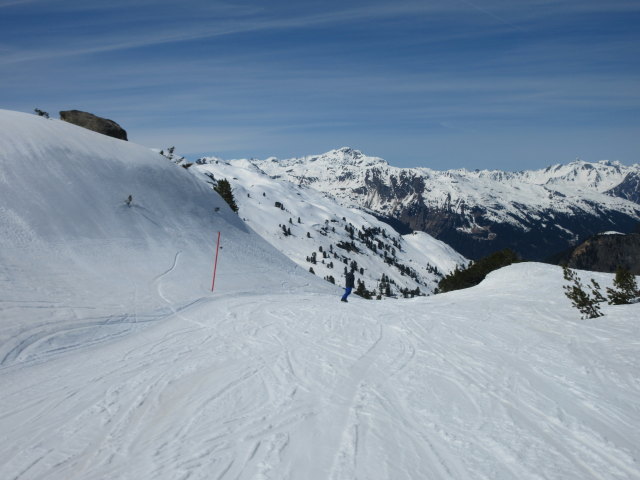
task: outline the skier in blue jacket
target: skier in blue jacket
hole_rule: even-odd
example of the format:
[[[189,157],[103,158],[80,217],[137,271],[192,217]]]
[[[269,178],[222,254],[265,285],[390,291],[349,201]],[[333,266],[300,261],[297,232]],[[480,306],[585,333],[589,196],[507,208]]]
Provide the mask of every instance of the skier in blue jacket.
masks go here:
[[[353,270],[350,271],[345,274],[345,292],[341,299],[342,302],[347,302],[347,297],[351,294],[353,287],[354,289],[354,284],[355,280]]]

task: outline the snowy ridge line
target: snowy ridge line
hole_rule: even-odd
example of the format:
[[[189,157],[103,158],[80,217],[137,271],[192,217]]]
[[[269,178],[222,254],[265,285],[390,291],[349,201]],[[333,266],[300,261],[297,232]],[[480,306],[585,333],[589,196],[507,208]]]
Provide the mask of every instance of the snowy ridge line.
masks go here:
[[[495,189],[499,185],[517,187],[522,191],[528,185],[544,188],[536,192],[549,192],[568,188],[570,193],[593,190],[599,193],[605,193],[621,183],[629,176],[640,174],[640,164],[626,166],[616,162],[603,161],[594,163],[577,161],[564,165],[556,165],[542,170],[514,172],[480,170],[472,171],[462,169],[439,171],[423,167],[411,168],[394,167],[375,157],[368,157],[360,152],[346,148],[329,152],[317,156],[283,160],[271,159],[250,161],[258,168],[270,175],[275,175],[324,191],[341,198],[340,190],[352,194],[352,185],[363,186],[362,178],[401,179],[413,179],[426,183],[424,201],[439,197],[446,198],[449,193],[452,201],[458,198],[474,198],[479,201],[483,195],[490,199],[499,197],[491,192],[512,192],[508,200],[523,195],[513,195],[513,190]],[[386,181],[390,189],[396,188],[394,183]],[[372,210],[381,211],[373,204]],[[527,203],[533,199],[526,196]]]

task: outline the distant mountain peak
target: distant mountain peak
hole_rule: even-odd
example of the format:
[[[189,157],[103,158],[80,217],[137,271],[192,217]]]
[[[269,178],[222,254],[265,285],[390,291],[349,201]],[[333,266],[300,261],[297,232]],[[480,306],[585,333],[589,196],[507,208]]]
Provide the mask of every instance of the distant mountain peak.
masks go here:
[[[305,157],[301,159],[296,159],[302,162],[319,162],[326,163],[330,165],[341,166],[356,166],[369,167],[379,165],[384,166],[388,166],[388,162],[381,158],[368,156],[356,149],[347,146],[332,150],[331,150],[322,154],[309,157]]]
[[[346,155],[351,155],[355,158],[362,157],[363,155],[361,151],[352,148],[347,146],[336,149],[331,152],[338,152],[342,153]]]

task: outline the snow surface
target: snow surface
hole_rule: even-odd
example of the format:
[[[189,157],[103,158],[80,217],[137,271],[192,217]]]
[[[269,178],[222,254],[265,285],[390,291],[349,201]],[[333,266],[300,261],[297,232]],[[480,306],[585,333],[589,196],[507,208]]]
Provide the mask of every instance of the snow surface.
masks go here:
[[[0,361],[0,478],[7,479],[515,479],[640,479],[640,431],[640,305],[603,307],[605,317],[582,322],[563,294],[560,268],[532,263],[514,265],[491,274],[478,288],[401,301],[375,302],[351,297],[349,305],[338,302],[339,290],[296,266],[243,224],[208,187],[187,171],[140,147],[52,120],[0,110]],[[212,246],[216,231],[224,232],[216,291],[209,292]],[[611,274],[593,274],[603,287],[611,284]],[[123,203],[128,194],[134,195],[131,208]]]

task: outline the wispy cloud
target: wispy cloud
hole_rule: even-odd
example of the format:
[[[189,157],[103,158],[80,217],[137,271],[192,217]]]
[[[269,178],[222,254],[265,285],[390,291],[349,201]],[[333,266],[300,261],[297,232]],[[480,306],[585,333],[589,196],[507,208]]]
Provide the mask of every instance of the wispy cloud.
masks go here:
[[[602,132],[635,124],[640,108],[638,50],[640,36],[632,21],[640,10],[636,1],[525,0],[518,2],[463,0],[337,2],[214,2],[186,0],[177,8],[174,0],[91,2],[76,0],[1,0],[0,89],[5,107],[30,111],[35,106],[49,110],[81,108],[121,121],[139,143],[162,147],[162,138],[180,137],[183,152],[215,151],[249,155],[302,153],[349,144],[380,154],[393,149],[421,148],[438,135],[463,147],[467,138],[482,133],[495,140],[505,131],[541,131],[601,127]]]
[[[40,0],[0,0],[0,8],[11,7],[19,6],[20,5],[24,5],[36,2]]]
[[[58,28],[47,35],[47,46],[36,45],[24,48],[17,47],[0,56],[0,64],[35,61],[52,58],[95,54],[199,40],[232,35],[278,30],[305,29],[341,25],[351,28],[353,24],[360,24],[378,20],[419,15],[426,16],[459,13],[461,8],[438,2],[431,3],[415,2],[392,4],[369,4],[357,7],[324,9],[318,12],[298,14],[292,14],[286,10],[273,10],[254,7],[238,7],[227,4],[218,4],[214,7],[202,6],[201,2],[187,2],[187,7],[193,3],[197,8],[178,11],[170,15],[158,8],[162,4],[174,7],[174,2],[158,2],[150,0],[135,2],[136,11],[127,12],[126,23],[119,25],[120,20],[116,20],[109,29],[95,28],[89,35],[77,26],[83,19],[73,18],[69,28]],[[68,12],[83,13],[101,11],[120,12],[127,9],[128,2],[97,3],[93,2],[70,2],[59,5],[48,4],[43,0],[9,0],[10,4],[42,3],[46,6],[41,13],[52,12]],[[49,29],[46,25],[34,25],[32,33]],[[447,40],[451,34],[440,35],[437,41]],[[155,7],[148,10],[141,9],[146,5]],[[101,23],[99,19],[93,18],[91,22]],[[504,24],[512,25],[500,19]]]

